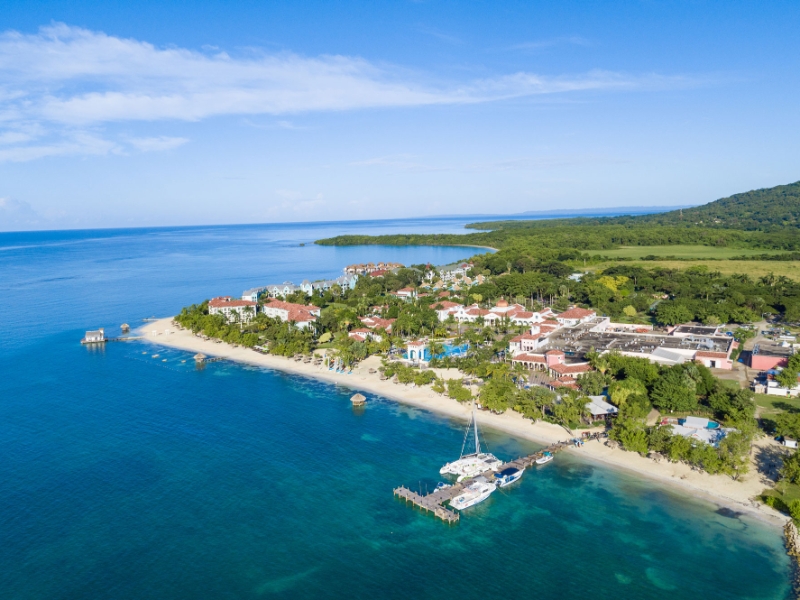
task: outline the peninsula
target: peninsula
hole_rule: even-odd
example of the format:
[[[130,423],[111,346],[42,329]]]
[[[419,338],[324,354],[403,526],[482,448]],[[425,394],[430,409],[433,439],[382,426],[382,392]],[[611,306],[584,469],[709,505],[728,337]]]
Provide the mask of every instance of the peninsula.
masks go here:
[[[499,250],[442,266],[372,263],[346,266],[339,278],[314,282],[266,284],[244,291],[239,298],[222,296],[187,307],[177,316],[146,328],[149,341],[318,378],[463,419],[467,415],[464,403],[476,399],[486,425],[545,444],[603,434],[578,450],[586,456],[657,479],[768,519],[800,518],[800,456],[793,450],[800,435],[800,354],[796,354],[800,317],[800,283],[791,276],[800,256],[800,242],[794,217],[800,209],[800,183],[721,199],[708,205],[657,215],[587,219],[485,223],[470,226],[487,232],[466,235],[344,236],[316,242],[320,244],[490,244]],[[780,273],[759,271],[766,264]]]

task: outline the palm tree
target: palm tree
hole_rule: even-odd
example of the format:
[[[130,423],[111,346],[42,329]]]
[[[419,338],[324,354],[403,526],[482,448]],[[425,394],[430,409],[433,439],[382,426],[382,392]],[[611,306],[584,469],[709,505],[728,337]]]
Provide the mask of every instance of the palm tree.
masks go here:
[[[600,371],[604,376],[609,367],[608,358],[604,355],[602,355],[593,349],[585,355],[590,365],[598,371]]]
[[[517,382],[522,381],[523,385],[527,382],[529,374],[527,369],[522,363],[517,363],[512,366],[512,371]]]
[[[434,341],[430,341],[428,345],[428,350],[430,354],[431,359],[435,358],[438,355],[444,353],[444,348],[443,344]]]
[[[507,363],[490,363],[487,367],[487,371],[491,376],[492,378],[504,380],[510,378],[511,369]]]
[[[252,319],[252,318],[254,311],[253,307],[249,306],[245,306],[247,307],[244,307],[245,318],[244,320],[249,323]]]

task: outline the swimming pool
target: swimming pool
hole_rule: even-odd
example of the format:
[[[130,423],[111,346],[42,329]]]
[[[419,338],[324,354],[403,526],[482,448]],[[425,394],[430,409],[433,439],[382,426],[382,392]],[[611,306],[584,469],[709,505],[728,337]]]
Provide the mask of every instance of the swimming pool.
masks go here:
[[[448,344],[443,344],[443,351],[435,356],[439,359],[453,356],[458,357],[466,355],[469,348],[469,343],[465,343],[460,345]],[[422,360],[427,361],[431,360],[430,348],[425,347],[422,354]],[[403,352],[402,358],[408,360],[408,352]]]

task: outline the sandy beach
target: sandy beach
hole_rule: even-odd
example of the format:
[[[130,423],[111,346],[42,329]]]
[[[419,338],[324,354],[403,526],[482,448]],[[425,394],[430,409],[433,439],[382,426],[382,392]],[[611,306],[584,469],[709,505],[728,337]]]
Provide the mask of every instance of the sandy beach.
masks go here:
[[[364,361],[350,374],[335,373],[322,366],[298,362],[284,357],[262,354],[250,349],[203,339],[174,326],[171,317],[148,323],[136,332],[147,342],[234,361],[297,374],[348,387],[368,395],[373,394],[465,421],[469,419],[470,408],[432,391],[429,386],[416,387],[397,384],[381,380],[378,373],[369,373],[369,369],[377,369],[382,361],[376,355]],[[641,477],[667,484],[694,496],[751,516],[776,526],[782,526],[788,518],[753,499],[767,487],[767,482],[752,464],[749,473],[737,482],[726,476],[709,474],[692,470],[691,466],[663,461],[659,462],[619,449],[609,447],[599,441],[590,441],[580,448],[569,448],[572,454],[641,475]],[[573,437],[563,427],[543,422],[534,423],[511,410],[501,416],[482,411],[479,417],[481,426],[499,430],[511,435],[546,445]],[[762,438],[754,445],[753,457],[773,445],[779,447],[773,439]],[[446,378],[458,376],[455,369],[435,371]]]

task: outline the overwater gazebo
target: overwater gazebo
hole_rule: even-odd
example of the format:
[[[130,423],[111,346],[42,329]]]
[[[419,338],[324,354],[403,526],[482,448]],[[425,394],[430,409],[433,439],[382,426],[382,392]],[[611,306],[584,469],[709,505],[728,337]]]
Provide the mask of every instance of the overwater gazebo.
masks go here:
[[[357,393],[351,397],[351,401],[354,406],[360,406],[364,405],[366,401],[366,397],[360,393]]]
[[[198,353],[193,357],[196,362],[204,362],[207,357],[203,354],[202,353]]]

